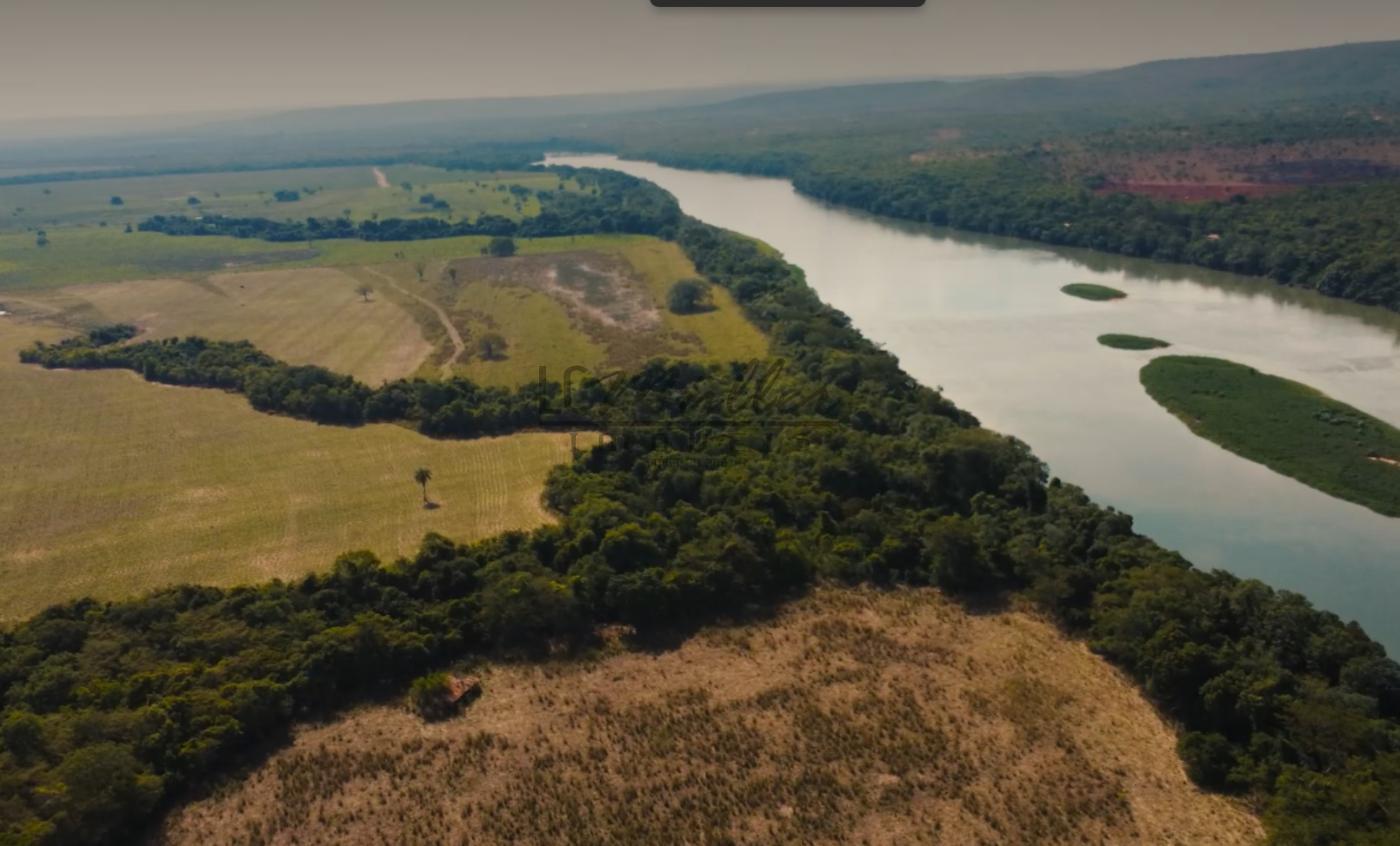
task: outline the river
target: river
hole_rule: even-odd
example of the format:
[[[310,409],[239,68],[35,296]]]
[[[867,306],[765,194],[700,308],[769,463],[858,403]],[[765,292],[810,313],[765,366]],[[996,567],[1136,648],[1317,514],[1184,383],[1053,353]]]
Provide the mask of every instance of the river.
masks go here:
[[[1103,348],[1095,339],[1106,331],[1142,334],[1171,341],[1171,353],[1219,356],[1312,386],[1400,426],[1400,315],[1282,288],[1270,282],[1204,270],[899,222],[834,207],[799,195],[785,180],[679,170],[602,155],[550,156],[550,163],[613,168],[653,181],[676,196],[685,212],[712,224],[762,239],[805,270],[809,282],[825,301],[847,313],[860,330],[898,356],[904,369],[979,417],[984,425],[1026,441],[1056,475],[1084,487],[1096,500],[1134,515],[1136,528],[1206,569],[1218,568],[1304,594],[1318,606],[1360,623],[1395,656],[1400,650],[1400,521],[1330,497],[1197,437],[1148,397],[1138,381],[1138,369],[1158,351],[1136,352]],[[1105,304],[1062,295],[1061,285],[1082,280],[1125,290],[1129,298]]]

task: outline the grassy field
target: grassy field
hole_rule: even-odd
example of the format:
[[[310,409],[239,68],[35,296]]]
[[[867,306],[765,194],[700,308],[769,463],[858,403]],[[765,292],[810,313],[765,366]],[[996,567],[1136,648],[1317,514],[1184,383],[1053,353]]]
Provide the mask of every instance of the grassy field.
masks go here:
[[[415,165],[381,167],[388,187],[380,187],[374,168],[367,166],[168,175],[0,186],[0,231],[54,230],[81,225],[120,229],[155,214],[207,214],[283,218],[350,216],[355,219],[432,216],[473,218],[485,212],[515,219],[536,214],[540,207],[534,191],[574,187],[554,174],[542,172],[461,172]],[[441,212],[419,202],[422,195],[430,193],[449,203],[451,209]],[[273,195],[282,190],[296,191],[301,199],[279,203]],[[507,190],[511,184],[529,189],[529,196],[516,197]],[[112,197],[121,197],[122,205],[112,205]],[[189,204],[190,196],[199,199],[197,207]]]
[[[1116,349],[1129,350],[1149,350],[1169,347],[1170,343],[1153,337],[1114,333],[1109,333],[1098,336],[1097,340],[1101,345]]]
[[[1120,290],[1107,286],[1091,283],[1072,283],[1064,286],[1060,290],[1065,294],[1079,298],[1094,301],[1107,301],[1126,298],[1127,294]]]
[[[452,370],[485,385],[513,385],[536,380],[542,365],[550,378],[561,378],[566,368],[580,366],[595,372],[636,367],[649,358],[661,356],[706,361],[750,360],[767,354],[767,341],[723,288],[711,287],[712,310],[692,315],[675,315],[666,308],[666,295],[674,281],[695,276],[695,270],[676,245],[640,236],[587,237],[522,242],[522,255],[509,259],[430,259],[420,282],[414,260],[353,269],[354,275],[388,293],[398,292],[400,304],[417,314],[426,334],[439,348],[422,372],[428,376],[453,356],[448,334],[424,299],[442,309],[467,346],[457,360]],[[487,332],[503,335],[509,345],[506,357],[489,360],[478,354],[476,341]]]
[[[7,292],[50,289],[69,285],[176,276],[190,276],[250,267],[304,265],[325,257],[330,250],[321,243],[310,249],[304,244],[275,244],[263,241],[216,237],[175,237],[154,233],[127,233],[111,228],[77,228],[49,232],[50,245],[37,248],[33,234],[0,234],[0,303]]]
[[[91,230],[78,235],[85,249],[41,253],[39,266],[15,273],[29,282],[0,295],[0,308],[27,313],[76,328],[114,321],[132,322],[156,337],[195,334],[226,340],[248,339],[273,355],[295,363],[313,363],[352,374],[371,384],[412,373],[435,377],[456,353],[435,304],[467,343],[451,371],[489,385],[516,385],[536,379],[542,364],[551,378],[561,378],[566,367],[583,366],[594,372],[635,367],[655,355],[706,361],[750,360],[767,354],[767,341],[723,288],[711,286],[712,310],[679,316],[665,307],[671,284],[697,274],[675,244],[641,236],[607,235],[517,240],[519,256],[504,260],[478,257],[486,239],[471,237],[396,243],[319,241],[314,248],[262,254],[231,253],[259,269],[217,270],[241,259],[218,259],[221,250],[268,243],[233,239],[130,235]],[[110,241],[132,248],[126,239],[160,238],[146,251],[132,249],[133,264],[104,265],[101,258]],[[509,354],[497,361],[478,356],[475,342],[488,331],[505,336]],[[154,247],[192,245],[195,252],[162,256]],[[355,293],[362,284],[374,289],[368,304]]]
[[[122,322],[138,325],[149,338],[198,335],[218,340],[249,340],[265,352],[292,363],[312,363],[355,376],[370,385],[412,374],[432,351],[414,316],[390,298],[372,292],[367,300],[356,292],[362,283],[352,275],[331,267],[214,274],[202,279],[169,278],[70,287],[32,297],[11,297],[10,304],[73,327]]]
[[[388,557],[414,549],[425,531],[439,531],[461,540],[542,524],[548,519],[538,500],[549,468],[570,458],[566,434],[530,434],[466,442],[432,441],[404,428],[382,425],[351,429],[328,427],[257,413],[240,397],[215,391],[156,386],[125,372],[59,372],[18,364],[17,350],[37,339],[58,340],[65,331],[18,323],[14,317],[0,317],[0,380],[6,396],[0,408],[0,537],[6,539],[0,551],[0,618],[11,619],[32,613],[52,602],[84,595],[113,598],[176,582],[235,584],[297,575],[325,567],[343,550],[366,547]],[[425,511],[411,473],[422,465],[434,471],[430,493],[443,507]]]
[[[405,242],[375,242],[347,239],[293,245],[217,236],[181,237],[92,227],[50,232],[50,246],[38,248],[31,234],[0,234],[0,304],[11,292],[31,292],[80,284],[172,277],[203,278],[212,273],[254,269],[283,269],[326,266],[341,267],[398,262],[443,261],[478,255],[490,238],[473,236]],[[516,240],[521,256],[579,249],[615,249],[635,240],[631,235],[590,235]]]
[[[1336,497],[1357,503],[1383,514],[1400,517],[1400,430],[1304,385],[1224,360],[1203,357],[1163,356],[1150,361],[1141,371],[1141,382],[1152,397],[1200,435],[1235,453]]]
[[[1259,821],[1226,797],[1204,794],[1189,783],[1176,753],[1174,732],[1131,684],[1081,645],[1065,640],[1051,625],[1022,613],[970,615],[932,590],[886,592],[825,590],[785,610],[773,622],[705,631],[672,652],[621,652],[578,664],[483,666],[484,695],[459,717],[427,725],[400,706],[362,708],[331,724],[302,729],[291,745],[241,780],[171,814],[158,841],[170,844],[466,843],[503,844],[803,843],[808,844],[1247,844],[1263,840]]]

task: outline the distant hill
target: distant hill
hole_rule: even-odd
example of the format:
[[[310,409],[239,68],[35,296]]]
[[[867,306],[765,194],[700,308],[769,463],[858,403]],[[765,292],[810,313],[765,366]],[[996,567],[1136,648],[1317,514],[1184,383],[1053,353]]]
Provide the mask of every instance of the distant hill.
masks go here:
[[[951,111],[977,113],[1026,112],[1092,106],[1145,106],[1155,102],[1204,106],[1336,98],[1351,100],[1400,97],[1400,40],[1270,53],[1157,61],[1075,76],[1040,76],[959,82],[933,81],[854,85],[760,94],[691,109],[736,116],[746,113],[792,117],[903,111]]]
[[[142,167],[165,166],[177,156],[181,164],[218,160],[300,159],[315,156],[333,157],[358,152],[459,143],[465,139],[548,135],[551,122],[589,123],[610,115],[683,108],[735,99],[772,90],[772,86],[731,87],[543,97],[448,99],[311,108],[235,115],[193,115],[138,118],[15,122],[0,122],[0,167],[35,166],[57,169],[76,163],[130,164]]]
[[[1287,102],[1346,103],[1400,102],[1400,40],[1258,54],[1156,61],[1118,69],[1078,74],[883,82],[776,90],[763,86],[548,97],[421,101],[305,109],[205,121],[197,125],[148,125],[143,132],[64,140],[0,139],[0,167],[43,166],[54,169],[90,161],[162,167],[172,162],[283,161],[377,153],[390,150],[431,149],[466,142],[564,137],[614,141],[640,128],[668,126],[685,134],[693,128],[730,134],[735,127],[850,119],[874,115],[951,116],[1143,113],[1169,106],[1177,114],[1216,112]]]
[[[428,100],[300,109],[207,124],[201,130],[219,130],[243,134],[352,131],[388,126],[409,127],[429,127],[445,125],[468,125],[479,122],[603,115],[667,108],[679,108],[732,100],[772,90],[773,86],[747,86],[707,89],[685,89],[619,93],[534,97],[512,97]]]

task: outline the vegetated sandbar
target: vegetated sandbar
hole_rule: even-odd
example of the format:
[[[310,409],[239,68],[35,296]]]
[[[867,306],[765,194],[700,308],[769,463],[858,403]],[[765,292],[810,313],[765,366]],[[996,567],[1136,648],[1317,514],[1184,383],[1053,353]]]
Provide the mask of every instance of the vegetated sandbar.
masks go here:
[[[1400,517],[1400,429],[1307,386],[1222,359],[1203,357],[1160,356],[1143,367],[1139,377],[1151,397],[1185,422],[1193,431],[1235,453],[1336,497],[1365,506],[1385,515]]]
[[[1127,294],[1120,290],[1107,286],[1091,283],[1072,283],[1061,287],[1061,291],[1066,294],[1083,299],[1095,301],[1108,301],[1126,298]]]
[[[1101,345],[1117,349],[1130,350],[1145,350],[1165,348],[1171,346],[1169,342],[1149,336],[1142,336],[1130,334],[1112,333],[1098,335],[1097,340]]]

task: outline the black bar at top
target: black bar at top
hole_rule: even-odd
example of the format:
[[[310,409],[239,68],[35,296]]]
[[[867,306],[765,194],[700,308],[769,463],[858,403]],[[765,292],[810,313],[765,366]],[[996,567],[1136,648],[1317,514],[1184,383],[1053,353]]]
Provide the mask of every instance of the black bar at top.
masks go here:
[[[925,0],[651,0],[653,6],[660,7],[838,7],[861,8],[886,7],[923,7]]]

